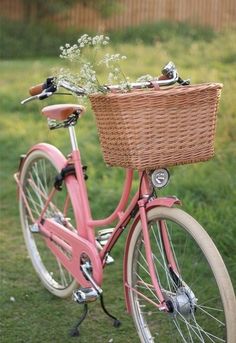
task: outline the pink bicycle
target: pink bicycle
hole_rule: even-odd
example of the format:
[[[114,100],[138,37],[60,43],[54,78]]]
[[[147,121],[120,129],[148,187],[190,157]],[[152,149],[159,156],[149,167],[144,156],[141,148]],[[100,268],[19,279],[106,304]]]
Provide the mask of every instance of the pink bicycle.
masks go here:
[[[92,219],[86,187],[86,167],[82,165],[74,128],[85,109],[81,106],[72,104],[46,106],[41,112],[48,120],[51,129],[68,128],[72,148],[72,152],[66,158],[56,147],[44,143],[33,146],[21,159],[19,169],[15,176],[18,185],[20,216],[25,242],[34,268],[45,287],[53,294],[61,298],[73,295],[75,302],[85,305],[83,315],[70,334],[79,335],[79,326],[86,316],[89,302],[99,299],[104,310],[114,321],[114,326],[120,326],[120,321],[106,310],[103,300],[102,282],[104,266],[113,262],[110,252],[124,230],[129,229],[126,242],[124,257],[124,288],[127,310],[132,316],[141,342],[223,342],[234,343],[236,335],[236,305],[234,291],[228,273],[221,257],[210,237],[197,221],[178,207],[180,201],[175,197],[157,197],[157,191],[168,183],[169,173],[165,168],[153,170],[139,170],[139,188],[128,205],[133,177],[133,168],[127,169],[121,198],[114,212],[106,219]],[[63,87],[73,93],[83,96],[84,90],[65,80],[56,85],[51,77],[44,84],[33,87],[30,91],[32,96],[22,103],[35,99],[43,99],[55,94],[59,87]],[[178,82],[183,85],[188,83],[180,78],[173,64],[168,64],[163,70],[163,76],[158,81],[132,84],[132,88],[138,88],[169,85]],[[116,90],[119,86],[111,86],[110,90]],[[106,228],[115,222],[115,228]]]

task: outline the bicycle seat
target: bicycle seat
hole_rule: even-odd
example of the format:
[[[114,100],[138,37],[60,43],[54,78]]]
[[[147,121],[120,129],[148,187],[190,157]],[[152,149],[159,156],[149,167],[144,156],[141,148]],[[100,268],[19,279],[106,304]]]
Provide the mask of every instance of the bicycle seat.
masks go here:
[[[76,112],[79,112],[80,114],[85,111],[85,108],[83,106],[75,104],[60,104],[56,105],[53,105],[47,106],[42,109],[42,114],[48,118],[58,120],[65,120],[72,114]]]

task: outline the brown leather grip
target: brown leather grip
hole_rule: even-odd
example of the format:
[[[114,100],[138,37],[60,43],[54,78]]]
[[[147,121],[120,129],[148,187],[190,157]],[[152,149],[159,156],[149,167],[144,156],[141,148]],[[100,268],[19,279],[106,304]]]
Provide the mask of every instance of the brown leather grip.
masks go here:
[[[29,90],[30,95],[32,96],[40,94],[44,89],[45,88],[45,84],[43,83],[41,84],[39,84],[31,87]]]

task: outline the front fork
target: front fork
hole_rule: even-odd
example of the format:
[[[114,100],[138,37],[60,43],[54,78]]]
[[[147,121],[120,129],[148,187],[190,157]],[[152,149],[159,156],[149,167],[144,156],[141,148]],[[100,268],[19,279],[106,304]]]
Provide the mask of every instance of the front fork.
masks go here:
[[[162,293],[161,289],[156,277],[156,273],[153,261],[152,251],[148,229],[147,219],[145,205],[145,201],[142,199],[138,201],[139,208],[140,218],[142,225],[142,229],[144,241],[146,257],[153,286],[160,301],[160,304],[163,304],[163,310],[165,310],[165,300]]]
[[[154,264],[148,227],[148,223],[147,214],[150,209],[157,207],[167,207],[171,208],[175,204],[180,204],[180,201],[175,197],[168,197],[164,198],[159,198],[155,199],[150,202],[144,199],[138,200],[139,212],[136,219],[131,229],[127,238],[124,265],[124,270],[126,274],[127,268],[127,255],[129,248],[129,244],[133,233],[139,219],[141,221],[143,237],[144,241],[145,249],[145,256],[147,261],[153,288],[155,291],[159,300],[159,303],[153,303],[159,310],[164,311],[169,311],[163,292],[157,278],[157,275]],[[178,277],[178,269],[172,251],[167,229],[164,221],[160,221],[160,232],[162,239],[168,263],[170,270],[177,279]],[[126,304],[128,312],[130,312],[129,290],[139,293],[137,290],[132,288],[132,286],[127,283],[127,276],[125,273],[124,277],[125,293]]]

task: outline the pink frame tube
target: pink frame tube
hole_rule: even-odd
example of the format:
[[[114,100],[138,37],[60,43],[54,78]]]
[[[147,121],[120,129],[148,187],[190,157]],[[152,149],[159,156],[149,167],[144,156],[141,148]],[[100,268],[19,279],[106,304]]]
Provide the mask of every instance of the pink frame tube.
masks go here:
[[[84,232],[90,242],[95,243],[94,233],[92,229],[98,227],[102,227],[112,223],[116,218],[121,218],[123,214],[123,211],[128,201],[132,185],[133,175],[133,170],[127,169],[122,193],[121,198],[116,208],[111,215],[106,218],[102,219],[93,219],[91,215],[91,211],[89,203],[86,185],[84,179],[83,169],[82,168],[80,154],[78,150],[72,152],[72,160],[75,166],[76,173],[76,177],[78,185],[77,189],[73,188],[70,189],[70,194],[72,199],[73,204],[75,199],[77,199],[76,213],[78,213],[78,217],[83,218],[82,228],[80,224],[79,230]],[[65,181],[68,186],[69,186],[67,182],[67,177]]]
[[[169,267],[170,265],[175,273],[176,272],[179,273],[175,260],[174,256],[173,255],[172,250],[169,239],[168,234],[165,223],[162,221],[160,221],[160,228],[162,239],[165,249],[165,251],[168,263],[169,263]]]
[[[89,219],[88,224],[90,227],[94,227],[105,226],[112,223],[116,218],[122,218],[123,214],[123,211],[126,205],[127,204],[131,189],[133,177],[133,170],[127,168],[126,173],[125,180],[122,193],[121,198],[116,208],[112,214],[106,218],[97,220],[90,220]]]

